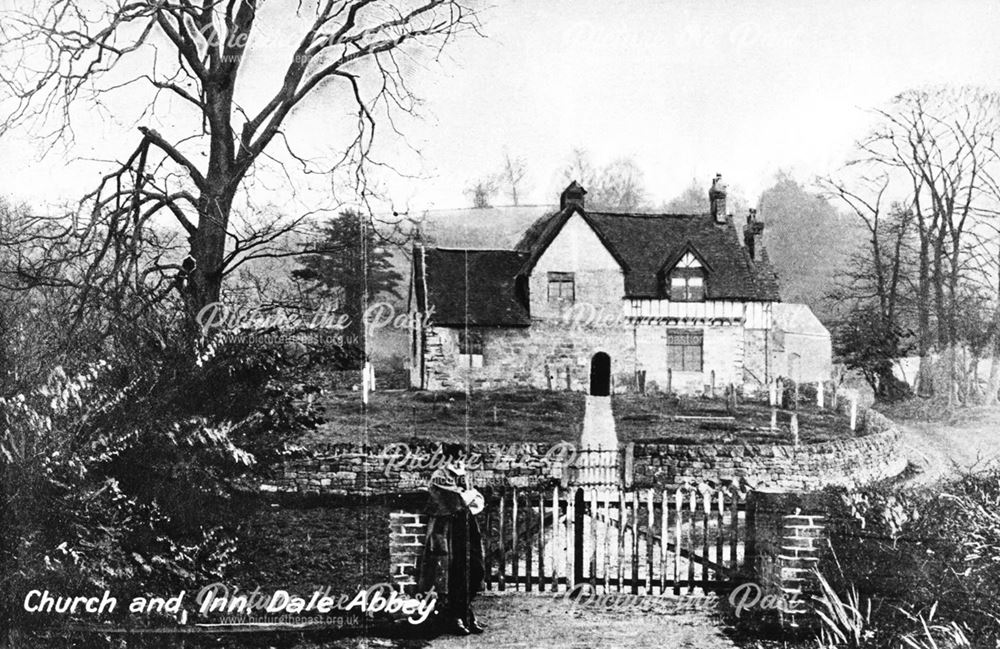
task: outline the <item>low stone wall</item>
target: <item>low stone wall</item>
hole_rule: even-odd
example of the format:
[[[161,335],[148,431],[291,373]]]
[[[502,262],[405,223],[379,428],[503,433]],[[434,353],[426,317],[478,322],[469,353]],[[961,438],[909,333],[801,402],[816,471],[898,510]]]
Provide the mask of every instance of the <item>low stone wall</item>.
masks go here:
[[[905,469],[907,461],[901,445],[901,433],[888,418],[874,411],[867,411],[859,436],[840,440],[798,446],[733,444],[719,445],[692,445],[635,443],[631,458],[634,468],[634,486],[643,487],[657,485],[677,486],[705,481],[720,483],[735,481],[748,484],[752,487],[794,491],[809,491],[835,485],[848,487],[868,483],[897,475]]]
[[[751,487],[795,491],[810,491],[829,486],[855,486],[898,475],[907,465],[901,445],[901,434],[892,421],[872,409],[865,413],[856,437],[799,446],[731,443],[695,445],[636,442],[623,449],[625,487],[673,487],[700,482],[745,484]],[[289,459],[262,480],[259,488],[261,492],[300,495],[387,495],[422,491],[434,469],[442,463],[441,446],[426,441],[373,447],[344,443],[311,450],[309,457]],[[481,488],[497,487],[544,488],[567,482],[570,467],[586,464],[587,453],[578,453],[568,441],[555,444],[475,444],[466,457],[473,486]]]
[[[424,488],[433,472],[443,461],[440,444],[424,443],[395,443],[380,447],[370,447],[350,443],[330,445],[312,450],[310,457],[287,460],[262,481],[259,487],[261,492],[309,495],[387,495],[419,491]],[[550,486],[563,480],[575,454],[573,445],[564,442],[555,444],[476,444],[465,457],[473,486],[478,488],[499,487],[529,488]]]

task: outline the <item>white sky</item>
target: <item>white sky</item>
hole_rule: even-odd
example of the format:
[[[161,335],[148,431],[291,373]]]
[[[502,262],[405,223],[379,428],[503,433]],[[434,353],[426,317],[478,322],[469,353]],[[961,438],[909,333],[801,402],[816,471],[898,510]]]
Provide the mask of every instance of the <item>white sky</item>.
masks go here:
[[[399,142],[383,139],[379,156],[420,177],[382,179],[395,207],[401,211],[466,206],[463,189],[476,177],[498,170],[505,150],[526,160],[529,170],[527,202],[552,203],[562,185],[561,172],[573,148],[586,148],[597,165],[631,155],[645,173],[646,184],[654,203],[677,195],[695,177],[706,184],[717,171],[753,203],[779,169],[790,169],[802,180],[833,171],[848,157],[852,141],[864,134],[872,119],[863,109],[882,104],[903,89],[937,83],[1000,85],[1000,3],[990,2],[644,0],[494,0],[497,5],[483,16],[488,39],[466,38],[450,50],[448,60],[420,69],[414,86],[424,101],[425,120],[403,122],[409,143],[423,153],[417,162]],[[85,163],[65,164],[70,156],[54,155],[40,162],[28,139],[0,141],[0,192],[41,205],[73,199],[92,186],[100,167]],[[135,147],[133,121],[117,122],[114,112],[85,123],[75,155],[116,158]],[[322,138],[325,122],[339,118],[320,103],[296,116],[293,132],[316,146],[335,146]],[[280,182],[270,182],[271,191],[280,196],[284,190]]]

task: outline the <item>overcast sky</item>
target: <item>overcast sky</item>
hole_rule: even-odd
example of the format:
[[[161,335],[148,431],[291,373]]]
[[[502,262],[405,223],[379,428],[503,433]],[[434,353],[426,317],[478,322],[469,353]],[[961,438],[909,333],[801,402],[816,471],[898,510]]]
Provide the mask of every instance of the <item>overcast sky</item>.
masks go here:
[[[597,165],[630,155],[643,170],[650,197],[656,203],[680,193],[694,177],[706,184],[717,171],[753,202],[781,168],[804,180],[835,170],[848,157],[851,145],[872,123],[864,109],[883,104],[903,89],[938,83],[964,83],[997,86],[1000,81],[1000,4],[993,2],[779,1],[655,0],[497,0],[483,17],[487,39],[467,38],[453,46],[446,61],[418,69],[414,87],[424,100],[425,120],[404,122],[409,144],[422,152],[419,159],[406,154],[402,143],[383,139],[379,154],[419,178],[382,177],[383,186],[397,210],[460,207],[469,203],[462,191],[474,178],[498,170],[505,150],[526,160],[529,172],[526,202],[552,203],[562,183],[561,172],[573,148],[586,148]],[[17,143],[0,144],[0,192],[37,203],[70,199],[92,184],[100,165],[78,163],[66,167],[64,155],[39,162],[29,141]],[[104,116],[72,154],[115,159],[134,146],[131,126]],[[314,107],[301,113],[295,132],[323,132],[330,113]]]

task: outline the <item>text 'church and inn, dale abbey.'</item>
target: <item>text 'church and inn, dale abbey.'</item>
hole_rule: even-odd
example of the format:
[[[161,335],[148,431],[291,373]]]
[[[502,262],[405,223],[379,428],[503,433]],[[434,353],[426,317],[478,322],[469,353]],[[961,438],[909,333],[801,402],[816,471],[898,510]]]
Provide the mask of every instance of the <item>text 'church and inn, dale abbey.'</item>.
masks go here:
[[[640,387],[666,389],[682,394],[701,394],[711,382],[756,393],[777,376],[803,381],[829,379],[831,364],[830,335],[806,305],[780,303],[778,279],[761,241],[764,225],[751,210],[741,231],[726,210],[726,190],[718,176],[709,192],[709,214],[631,214],[588,211],[585,200],[586,190],[574,181],[561,193],[559,210],[530,227],[514,250],[462,249],[416,246],[409,295],[413,328],[410,344],[411,386],[429,390],[513,387],[580,390],[599,395]]]

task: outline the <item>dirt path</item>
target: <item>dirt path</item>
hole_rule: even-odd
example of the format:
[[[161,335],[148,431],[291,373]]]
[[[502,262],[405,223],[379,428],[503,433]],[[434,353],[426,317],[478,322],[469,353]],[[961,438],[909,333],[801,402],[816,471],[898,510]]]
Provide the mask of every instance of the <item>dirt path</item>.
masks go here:
[[[613,612],[591,609],[572,611],[569,603],[556,601],[545,595],[487,593],[479,598],[475,606],[478,618],[488,627],[483,636],[441,636],[431,639],[395,639],[376,637],[353,637],[320,642],[304,641],[294,645],[293,649],[607,649],[735,649],[737,645],[722,632],[720,622],[704,613],[662,614],[620,611]]]
[[[909,460],[920,470],[909,481],[914,484],[928,484],[957,474],[964,470],[982,468],[991,463],[1000,463],[1000,408],[970,410],[959,419],[944,423],[933,422],[899,421],[904,433],[904,443]]]
[[[626,612],[586,611],[571,612],[566,602],[556,602],[550,607],[551,598],[541,595],[487,595],[482,598],[476,608],[477,614],[489,627],[485,635],[462,638],[442,637],[432,641],[430,646],[436,649],[460,649],[482,647],[566,649],[606,648],[669,649],[695,648],[700,649],[730,649],[737,646],[720,631],[719,622],[704,614],[659,615]]]

